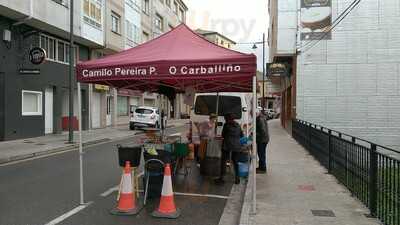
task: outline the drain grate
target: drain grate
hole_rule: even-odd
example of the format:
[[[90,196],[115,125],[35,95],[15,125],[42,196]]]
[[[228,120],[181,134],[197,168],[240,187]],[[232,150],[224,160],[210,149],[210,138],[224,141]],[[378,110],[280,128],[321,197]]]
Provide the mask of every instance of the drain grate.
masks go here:
[[[331,210],[311,210],[311,211],[313,215],[313,216],[324,217],[336,217],[333,211]]]

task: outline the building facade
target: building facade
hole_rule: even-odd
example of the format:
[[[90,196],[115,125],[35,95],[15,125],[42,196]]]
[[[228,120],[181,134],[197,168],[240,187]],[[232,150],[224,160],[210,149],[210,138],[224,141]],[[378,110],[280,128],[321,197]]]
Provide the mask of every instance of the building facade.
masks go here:
[[[293,69],[297,75],[296,80],[292,81],[292,93],[296,93],[294,100],[296,107],[294,111],[297,118],[318,124],[386,146],[400,149],[400,88],[399,84],[400,46],[400,29],[398,21],[400,21],[400,5],[398,1],[394,0],[362,1],[331,31],[322,27],[333,25],[347,8],[351,2],[343,0],[327,1],[318,5],[309,5],[307,1],[296,2],[279,0],[272,3],[277,5],[277,21],[271,30],[277,30],[278,35],[272,35],[271,42],[275,41],[274,47],[279,52],[279,34],[281,27],[286,29],[288,21],[294,21],[297,28],[297,36],[292,33],[283,36],[291,41],[288,45],[297,47],[292,58],[296,63]],[[289,9],[289,15],[283,14],[283,9]],[[314,17],[316,11],[319,16]]]
[[[280,114],[282,126],[290,130],[291,128],[291,120],[296,117],[296,69],[292,69],[296,67],[296,48],[297,26],[297,1],[284,0],[280,1],[276,0],[270,0],[268,9],[270,16],[270,21],[268,39],[270,63],[284,63],[287,67],[288,72],[287,75],[277,77],[269,73],[267,68],[267,76],[271,78],[275,82],[279,82],[281,87],[281,93],[275,102],[275,106]]]
[[[91,58],[93,59],[116,53],[136,46],[141,43],[141,16],[142,4],[141,0],[104,0],[105,12],[104,47],[92,50]],[[91,128],[95,129],[110,126],[116,126],[119,124],[128,124],[132,109],[132,106],[136,106],[143,105],[143,93],[127,90],[117,90],[107,86],[99,85],[89,85],[90,89],[90,112]]]
[[[181,0],[142,0],[141,24],[142,32],[141,30],[142,43],[144,43],[158,37],[164,33],[169,31],[181,23],[186,23],[186,16],[188,9],[185,3]],[[185,107],[180,104],[182,98],[182,94],[177,94],[175,99],[171,102],[167,97],[152,93],[144,93],[143,98],[143,105],[150,106],[161,106],[161,109],[171,118],[180,118],[182,113],[187,111]]]
[[[69,58],[70,52],[68,39],[69,35],[69,20],[70,8],[69,1],[44,0],[39,3],[33,0],[27,1],[14,1],[0,0],[0,29],[3,39],[0,45],[0,87],[1,92],[0,99],[0,140],[8,140],[40,136],[53,133],[60,133],[68,128],[69,96],[68,86],[69,74]],[[75,62],[79,60],[88,60],[90,56],[90,49],[103,46],[104,12],[104,6],[101,1],[89,0],[74,1],[74,37],[75,41],[74,54]],[[81,91],[83,100],[82,115],[83,128],[87,129],[89,125],[88,100],[89,90],[87,85],[82,85]],[[39,65],[33,64],[29,59],[30,51],[36,47],[46,50],[46,61]],[[76,87],[74,87],[74,127],[77,128],[77,116],[78,112]]]
[[[199,34],[209,41],[222,47],[224,47],[230,49],[235,45],[236,45],[236,42],[221,34],[215,31],[211,31],[207,30],[198,29],[194,31]]]

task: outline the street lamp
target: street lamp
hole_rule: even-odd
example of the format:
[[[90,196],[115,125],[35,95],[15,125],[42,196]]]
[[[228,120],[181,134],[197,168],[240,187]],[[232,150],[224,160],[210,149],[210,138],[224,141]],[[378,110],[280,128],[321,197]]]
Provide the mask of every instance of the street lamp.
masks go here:
[[[265,110],[265,74],[266,76],[265,71],[265,33],[263,33],[263,40],[260,42],[255,42],[252,48],[253,49],[257,49],[257,44],[262,44],[263,46],[263,66],[262,83],[262,101],[261,99],[262,112],[266,111]]]
[[[74,15],[74,0],[70,0],[70,26],[69,37],[70,41],[69,52],[69,127],[68,132],[69,130],[68,141],[69,143],[73,143],[73,138],[74,140],[73,133],[74,132],[73,125],[73,106],[74,108],[73,99],[73,94],[74,86],[73,88],[74,65],[74,61],[73,63],[74,58],[74,54],[75,54],[73,46],[74,41],[73,36]]]

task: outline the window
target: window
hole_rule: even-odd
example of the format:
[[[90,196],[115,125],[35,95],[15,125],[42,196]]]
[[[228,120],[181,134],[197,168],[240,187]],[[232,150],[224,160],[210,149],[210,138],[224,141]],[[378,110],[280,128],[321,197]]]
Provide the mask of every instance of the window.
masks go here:
[[[58,55],[57,60],[63,62],[65,62],[65,51],[66,53],[65,48],[65,44],[63,42],[59,42],[61,43],[58,43],[58,49],[57,47]]]
[[[142,114],[152,114],[153,112],[153,110],[149,109],[141,108],[137,108],[135,111],[135,113]],[[147,100],[146,98],[145,100]]]
[[[117,115],[120,116],[127,116],[128,114],[128,97],[124,96],[117,96]]]
[[[218,110],[219,108],[218,116],[222,116],[228,113],[233,113],[235,114],[235,118],[241,118],[242,116],[242,108],[241,99],[240,97],[230,96],[219,96],[219,103]],[[199,115],[209,115],[212,113],[216,113],[216,106],[217,96],[215,95],[201,95],[196,98],[195,107],[195,113]]]
[[[132,9],[139,10],[141,9],[141,1],[143,0],[125,0],[126,4],[130,6]]]
[[[177,2],[174,2],[174,6],[173,11],[175,14],[179,14],[178,13],[179,6]]]
[[[53,38],[52,38],[45,36],[41,36],[40,45],[40,47],[44,49],[46,51],[46,55],[47,59],[54,60],[55,60],[56,56],[56,47],[55,49],[56,44],[56,40]]]
[[[127,20],[126,21],[126,36],[128,41],[128,45],[133,47],[134,46],[140,43],[140,31],[139,27],[138,27],[134,24]]]
[[[163,31],[163,18],[158,14],[156,14],[155,21],[155,26],[158,30]]]
[[[31,91],[27,91],[23,90],[22,93],[22,115],[25,116],[38,116],[42,115],[42,92]]]
[[[68,0],[51,0],[53,1],[64,6],[68,6]]]
[[[46,58],[51,61],[54,61],[62,63],[69,63],[69,55],[70,51],[69,47],[70,45],[66,42],[57,39],[46,35],[40,35],[40,47],[46,50]],[[74,64],[76,63],[79,58],[78,55],[78,49],[76,45],[74,48]]]
[[[171,7],[171,0],[166,0],[166,5],[169,7]]]
[[[120,30],[121,23],[120,16],[117,14],[113,12],[111,14],[111,26],[112,24],[111,30],[116,33],[119,34],[120,34],[121,31]]]
[[[101,29],[102,27],[102,0],[84,0],[83,6],[84,12],[84,21],[89,24],[97,28]]]
[[[147,14],[151,13],[150,12],[150,5],[149,0],[144,0],[143,3],[143,10],[142,8],[143,12],[145,12]]]

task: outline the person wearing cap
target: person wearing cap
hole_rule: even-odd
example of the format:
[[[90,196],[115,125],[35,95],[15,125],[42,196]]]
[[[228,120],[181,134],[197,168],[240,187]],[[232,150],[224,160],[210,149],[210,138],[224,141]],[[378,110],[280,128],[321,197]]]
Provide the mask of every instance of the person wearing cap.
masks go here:
[[[231,113],[225,115],[225,123],[223,127],[222,134],[223,139],[221,160],[220,177],[214,181],[217,184],[224,184],[224,176],[226,172],[226,165],[227,161],[232,160],[234,168],[235,174],[235,184],[240,184],[240,179],[238,175],[238,162],[239,156],[241,149],[240,138],[244,136],[241,128],[239,124],[235,120],[235,114]]]
[[[210,120],[199,123],[194,123],[197,128],[199,135],[200,141],[200,145],[199,149],[197,153],[197,159],[202,158],[203,158],[207,147],[207,144],[208,140],[215,137],[215,124],[217,120],[217,115],[213,113],[209,114],[209,119]]]
[[[215,136],[214,133],[215,124],[217,119],[217,115],[213,113],[212,112],[209,116],[209,119],[210,120],[199,123],[195,123],[196,128],[197,127],[199,134],[200,139],[205,139],[212,138]]]

